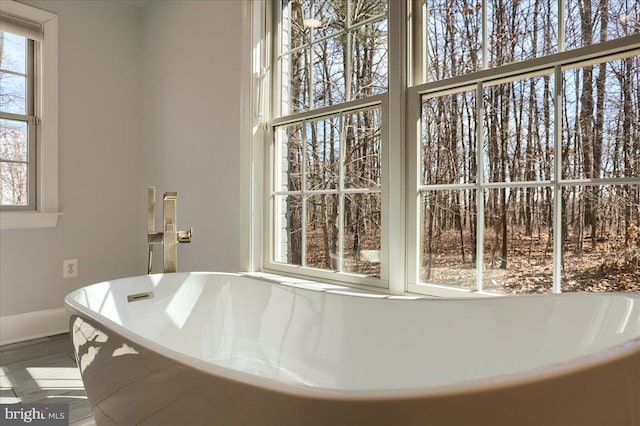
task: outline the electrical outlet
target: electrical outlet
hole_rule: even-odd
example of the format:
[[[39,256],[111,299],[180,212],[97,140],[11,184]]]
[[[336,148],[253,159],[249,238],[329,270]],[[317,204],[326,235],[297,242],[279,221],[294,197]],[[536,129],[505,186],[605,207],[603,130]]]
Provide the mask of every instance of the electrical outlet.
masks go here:
[[[73,278],[78,276],[78,259],[67,259],[63,260],[63,278]]]

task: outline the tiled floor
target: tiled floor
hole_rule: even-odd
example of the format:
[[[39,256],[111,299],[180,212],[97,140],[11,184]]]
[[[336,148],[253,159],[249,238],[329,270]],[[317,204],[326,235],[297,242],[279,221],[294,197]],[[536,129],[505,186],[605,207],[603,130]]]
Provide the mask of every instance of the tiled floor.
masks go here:
[[[71,341],[69,334],[62,334],[56,336],[48,337],[4,346],[0,346],[0,403],[67,403],[69,407],[70,426],[86,426],[95,425],[84,389],[80,374],[76,364]]]

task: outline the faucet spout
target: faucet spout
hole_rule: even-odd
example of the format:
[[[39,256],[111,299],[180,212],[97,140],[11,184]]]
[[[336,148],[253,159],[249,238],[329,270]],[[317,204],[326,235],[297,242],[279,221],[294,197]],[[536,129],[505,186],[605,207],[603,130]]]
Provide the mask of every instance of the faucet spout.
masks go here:
[[[178,239],[178,243],[190,243],[193,231],[193,228],[190,228],[189,231],[178,231],[177,233]]]

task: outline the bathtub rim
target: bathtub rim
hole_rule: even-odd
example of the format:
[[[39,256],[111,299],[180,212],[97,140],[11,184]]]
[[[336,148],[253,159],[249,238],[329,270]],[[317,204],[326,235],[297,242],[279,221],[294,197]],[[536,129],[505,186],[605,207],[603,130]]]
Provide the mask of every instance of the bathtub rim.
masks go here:
[[[568,360],[518,372],[465,381],[449,385],[441,385],[403,389],[338,389],[308,386],[255,375],[242,371],[220,366],[169,348],[131,331],[108,318],[86,307],[72,302],[74,294],[89,287],[151,276],[146,274],[93,283],[70,292],[64,299],[66,309],[70,314],[98,324],[132,343],[138,344],[150,351],[154,352],[186,367],[195,369],[205,374],[218,376],[250,386],[254,386],[270,391],[292,396],[346,401],[416,399],[446,397],[456,395],[467,395],[526,385],[571,375],[610,363],[622,362],[627,358],[637,357],[640,362],[640,336],[597,352]],[[271,275],[267,280],[247,273],[197,271],[195,272],[177,272],[170,275],[222,275],[249,278],[276,286],[291,287],[302,290],[326,292],[337,297],[367,297],[361,294],[316,290],[294,283],[274,281]],[[640,301],[640,294],[636,293],[625,294],[604,292],[602,293],[590,293],[514,295],[509,298],[532,298],[553,297],[557,298],[598,297],[631,297]],[[410,296],[405,301],[422,303],[443,301],[496,300],[483,297],[473,298],[416,298]],[[166,275],[161,273],[152,276]],[[395,297],[394,300],[404,300]]]

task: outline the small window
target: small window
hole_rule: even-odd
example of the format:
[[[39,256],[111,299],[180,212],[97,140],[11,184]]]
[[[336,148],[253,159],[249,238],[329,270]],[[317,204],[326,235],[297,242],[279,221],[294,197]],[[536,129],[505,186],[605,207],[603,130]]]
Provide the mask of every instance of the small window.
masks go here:
[[[55,227],[59,216],[58,207],[58,19],[55,14],[10,0],[3,0],[0,12],[0,203],[1,229],[40,228]]]
[[[25,37],[2,30],[0,34],[0,205],[4,208],[19,208],[36,210],[36,133],[35,129],[36,119],[34,112],[34,42]]]

